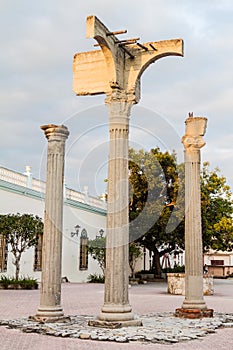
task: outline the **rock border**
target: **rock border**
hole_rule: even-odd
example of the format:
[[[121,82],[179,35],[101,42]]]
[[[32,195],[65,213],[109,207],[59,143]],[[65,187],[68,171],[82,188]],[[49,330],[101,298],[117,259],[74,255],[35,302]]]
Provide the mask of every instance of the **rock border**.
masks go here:
[[[233,314],[215,313],[213,318],[193,319],[187,319],[175,317],[173,313],[161,313],[157,314],[149,314],[136,317],[142,321],[143,326],[137,327],[125,327],[114,329],[96,327],[88,326],[88,321],[95,321],[95,316],[79,315],[81,316],[70,316],[70,323],[43,323],[33,322],[25,318],[10,320],[0,320],[0,326],[17,329],[27,333],[35,333],[59,337],[66,337],[92,340],[107,341],[111,341],[123,343],[129,342],[152,343],[164,343],[169,344],[182,342],[200,338],[208,334],[215,333],[216,329],[226,327],[233,327]]]

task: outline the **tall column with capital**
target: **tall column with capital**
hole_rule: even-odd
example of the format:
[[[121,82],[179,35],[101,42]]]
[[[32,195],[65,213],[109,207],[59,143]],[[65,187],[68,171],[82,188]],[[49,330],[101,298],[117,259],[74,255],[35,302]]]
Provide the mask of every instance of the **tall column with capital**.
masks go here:
[[[184,153],[185,161],[185,299],[181,309],[177,309],[176,312],[177,316],[191,318],[198,318],[213,315],[213,309],[207,309],[207,307],[203,297],[203,258],[202,237],[201,214],[200,176],[200,150],[205,144],[203,137],[205,133],[207,123],[207,119],[203,117],[194,117],[191,113],[186,120],[186,132],[182,139],[185,149]]]
[[[128,221],[129,223],[128,212],[128,145],[129,117],[132,103],[128,101],[125,93],[119,94],[114,93],[106,98],[106,103],[109,109],[110,114],[109,123],[110,140],[109,151],[108,174],[108,193],[106,251],[105,293],[104,304],[98,318],[101,321],[108,321],[121,322],[128,325],[140,325],[141,321],[135,320],[128,298],[128,285],[129,281],[128,270],[128,254],[129,232]]]
[[[128,299],[128,245],[129,241],[128,214],[128,144],[129,116],[132,105],[138,103],[140,98],[140,78],[147,67],[160,58],[172,55],[183,56],[183,41],[179,39],[170,40],[159,42],[153,42],[141,44],[136,42],[139,38],[120,41],[116,36],[126,31],[111,31],[95,16],[87,16],[87,37],[96,39],[101,50],[78,53],[74,56],[73,70],[74,74],[74,83],[73,88],[77,95],[85,95],[106,94],[106,101],[110,114],[110,150],[108,168],[108,198],[107,221],[106,254],[105,287],[105,294],[104,303],[97,321],[88,322],[92,325],[100,324],[111,327],[111,322],[127,325],[140,325],[141,321],[135,320]]]
[[[60,320],[67,320],[64,315],[61,305],[61,273],[62,251],[62,234],[63,212],[63,192],[64,170],[65,144],[69,134],[67,127],[60,125],[59,126],[51,124],[47,125],[41,126],[42,131],[43,130],[48,141],[47,164],[46,189],[45,201],[44,224],[43,244],[42,263],[42,275],[40,299],[40,305],[35,316],[33,318],[38,321],[49,322]]]

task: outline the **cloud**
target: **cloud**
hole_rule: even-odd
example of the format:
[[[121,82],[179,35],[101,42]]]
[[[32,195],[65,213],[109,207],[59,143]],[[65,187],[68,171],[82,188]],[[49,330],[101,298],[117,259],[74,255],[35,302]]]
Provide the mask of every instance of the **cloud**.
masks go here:
[[[94,39],[86,39],[86,15],[96,14],[110,30],[128,29],[128,33],[120,38],[140,36],[142,42],[183,37],[185,44],[185,57],[169,57],[158,61],[145,72],[142,77],[141,101],[138,106],[133,107],[131,116],[132,134],[136,141],[145,134],[134,126],[140,121],[140,113],[148,114],[146,118],[141,115],[142,125],[156,135],[157,139],[164,139],[166,128],[160,123],[160,134],[157,135],[155,119],[149,111],[152,111],[171,124],[170,130],[176,130],[177,138],[184,134],[184,122],[188,112],[208,117],[208,126],[206,136],[207,144],[203,153],[214,166],[219,165],[223,174],[227,174],[233,187],[233,180],[231,175],[233,88],[233,45],[231,44],[233,31],[233,5],[231,0],[207,0],[202,2],[181,0],[177,1],[149,0],[136,4],[134,0],[113,2],[103,0],[78,2],[74,0],[58,2],[54,0],[35,2],[24,0],[17,2],[10,0],[2,0],[0,7],[1,12],[0,37],[2,43],[0,59],[1,78],[0,82],[1,118],[0,138],[2,153],[1,161],[4,166],[21,171],[26,164],[31,164],[35,175],[40,172],[39,167],[46,141],[39,126],[48,123],[66,123],[71,132],[67,146],[78,137],[80,141],[75,143],[68,156],[66,177],[67,183],[75,187],[77,178],[71,167],[75,164],[76,170],[83,163],[87,175],[83,175],[81,183],[93,181],[92,167],[81,161],[86,153],[93,164],[96,160],[99,180],[102,175],[98,168],[104,161],[94,150],[101,150],[100,144],[109,138],[107,128],[97,132],[87,132],[92,127],[96,127],[101,122],[108,122],[107,110],[104,106],[104,96],[76,97],[72,90],[72,60],[75,53],[94,49]],[[155,140],[151,137],[143,144],[148,148]],[[91,109],[91,107],[102,105],[100,109]],[[90,155],[89,149],[93,149],[93,159]],[[85,138],[79,136],[87,131]]]

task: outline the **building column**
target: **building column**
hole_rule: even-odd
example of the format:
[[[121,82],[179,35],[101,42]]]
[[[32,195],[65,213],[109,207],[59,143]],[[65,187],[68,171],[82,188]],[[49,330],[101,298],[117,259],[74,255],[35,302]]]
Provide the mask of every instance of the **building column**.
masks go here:
[[[128,296],[129,273],[128,246],[129,242],[128,193],[128,145],[129,117],[132,103],[119,97],[117,99],[111,96],[105,100],[110,112],[109,133],[110,131],[110,143],[108,167],[108,189],[107,212],[106,249],[105,289],[104,304],[97,320],[90,322],[94,325],[103,324],[107,326],[112,323],[122,325],[141,325],[141,321],[134,319]]]
[[[213,309],[207,309],[207,307],[203,297],[203,256],[202,237],[201,214],[200,174],[200,149],[206,144],[203,138],[206,129],[207,119],[202,117],[194,117],[191,113],[186,120],[186,132],[182,140],[185,149],[184,153],[185,161],[185,299],[182,305],[182,308],[176,310],[176,315],[182,317],[192,318],[209,317],[213,315]]]
[[[49,322],[68,319],[64,315],[61,305],[61,283],[62,249],[62,236],[63,214],[63,193],[64,171],[65,145],[66,140],[69,134],[67,127],[60,125],[59,126],[51,124],[40,127],[43,130],[48,141],[47,164],[46,187],[45,203],[44,222],[43,245],[42,262],[42,275],[40,299],[40,305],[35,316],[33,318],[38,321]]]

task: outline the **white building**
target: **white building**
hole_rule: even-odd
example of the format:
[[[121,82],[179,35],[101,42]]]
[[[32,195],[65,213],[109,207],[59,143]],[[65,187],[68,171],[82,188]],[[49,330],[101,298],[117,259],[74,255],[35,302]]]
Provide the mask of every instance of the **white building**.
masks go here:
[[[85,282],[91,273],[102,273],[97,263],[87,253],[86,244],[87,238],[94,239],[98,235],[100,230],[105,231],[106,225],[106,205],[104,201],[88,195],[86,190],[85,194],[65,187],[64,196],[63,225],[63,245],[62,268],[62,276],[67,277],[70,282]],[[26,173],[22,174],[0,166],[0,214],[10,214],[23,213],[37,215],[43,219],[44,212],[45,182],[32,178],[29,167],[26,168]],[[29,249],[22,255],[20,266],[20,275],[33,277],[40,281],[41,277],[41,243],[40,241],[38,247]],[[0,235],[0,275],[14,276],[15,272],[15,267],[12,262],[13,256],[8,249],[4,242],[4,238]]]

